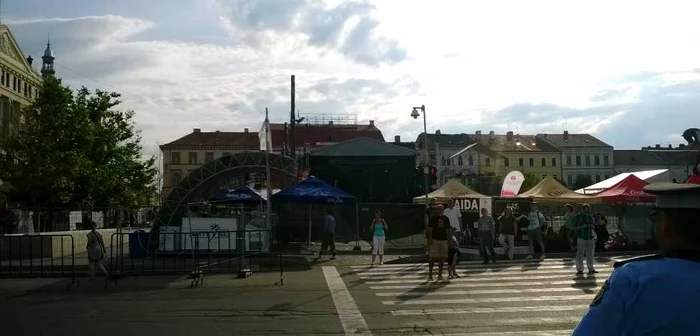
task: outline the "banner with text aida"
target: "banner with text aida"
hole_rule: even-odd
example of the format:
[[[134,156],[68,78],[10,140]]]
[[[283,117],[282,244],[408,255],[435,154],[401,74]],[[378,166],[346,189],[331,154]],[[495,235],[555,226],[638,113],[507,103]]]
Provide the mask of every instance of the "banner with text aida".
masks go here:
[[[262,126],[259,133],[260,149],[261,151],[265,151],[270,149],[271,140],[270,127],[269,119],[266,118],[262,125]]]
[[[500,197],[514,197],[518,194],[523,183],[525,178],[523,174],[519,171],[512,171],[505,176],[501,190]]]

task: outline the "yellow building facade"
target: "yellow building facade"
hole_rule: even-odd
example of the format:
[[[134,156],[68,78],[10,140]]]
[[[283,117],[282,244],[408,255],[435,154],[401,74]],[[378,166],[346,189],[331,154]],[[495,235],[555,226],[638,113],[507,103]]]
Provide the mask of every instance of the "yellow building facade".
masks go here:
[[[509,131],[506,135],[493,133],[483,134],[478,130],[476,134],[470,135],[473,139],[492,151],[496,155],[479,155],[479,164],[480,172],[484,174],[502,177],[512,171],[516,170],[525,173],[530,173],[540,178],[550,175],[558,179],[562,177],[561,161],[561,152],[555,147],[538,140],[535,136],[525,135],[516,135]]]
[[[16,134],[19,126],[22,122],[20,112],[22,107],[29,105],[38,94],[41,83],[42,77],[34,68],[32,64],[33,60],[31,56],[25,58],[18,45],[7,26],[0,24],[0,141],[5,141],[14,134]],[[53,68],[53,57],[51,54],[51,71]],[[46,50],[50,52],[50,47]]]

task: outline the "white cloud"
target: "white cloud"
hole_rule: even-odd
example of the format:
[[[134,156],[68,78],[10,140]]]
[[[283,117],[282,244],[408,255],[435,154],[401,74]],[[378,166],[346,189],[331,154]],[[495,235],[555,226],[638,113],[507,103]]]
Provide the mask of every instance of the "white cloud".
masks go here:
[[[381,1],[241,0],[231,1],[203,0],[207,11],[218,11],[219,20],[209,23],[231,38],[228,45],[195,43],[196,29],[174,40],[155,36],[151,33],[164,23],[156,19],[111,15],[68,18],[20,18],[8,23],[28,54],[38,55],[50,30],[59,73],[71,84],[122,92],[125,106],[134,109],[147,146],[174,140],[195,128],[229,130],[258,129],[264,107],[270,107],[272,120],[285,121],[289,110],[289,75],[297,75],[297,107],[304,113],[355,113],[362,121],[375,120],[388,140],[397,134],[409,140],[422,131],[422,124],[408,117],[412,106],[427,105],[429,131],[469,133],[478,129],[515,130],[521,133],[583,132],[592,132],[617,147],[634,148],[660,141],[683,142],[679,134],[696,120],[700,79],[700,43],[694,38],[700,31],[693,16],[698,6],[693,2],[654,3],[588,1],[577,4],[546,1],[457,2],[444,0],[422,1]]]

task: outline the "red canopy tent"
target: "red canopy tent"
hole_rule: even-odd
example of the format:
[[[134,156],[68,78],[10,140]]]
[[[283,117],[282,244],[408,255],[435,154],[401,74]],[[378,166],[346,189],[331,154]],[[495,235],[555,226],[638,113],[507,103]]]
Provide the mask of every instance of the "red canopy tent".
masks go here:
[[[700,184],[700,174],[694,174],[684,183],[689,184]]]
[[[601,198],[604,203],[652,203],[656,201],[656,196],[647,193],[643,191],[643,187],[649,183],[634,175],[630,175],[611,187],[601,192],[593,195],[598,198]]]

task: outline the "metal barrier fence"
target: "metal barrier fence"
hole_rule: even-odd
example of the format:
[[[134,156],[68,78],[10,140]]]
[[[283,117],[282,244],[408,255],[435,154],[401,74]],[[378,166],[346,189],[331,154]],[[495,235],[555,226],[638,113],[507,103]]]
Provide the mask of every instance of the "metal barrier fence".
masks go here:
[[[271,230],[223,231],[194,231],[188,232],[170,231],[164,226],[157,234],[140,231],[129,233],[114,233],[110,238],[110,246],[116,246],[108,251],[108,267],[111,274],[117,274],[121,276],[140,275],[209,273],[214,274],[242,273],[260,271],[279,271],[282,276],[282,252],[272,252],[273,234]]]
[[[74,237],[67,234],[36,234],[34,235],[0,235],[0,277],[69,277],[75,284],[76,272],[76,262]]]

